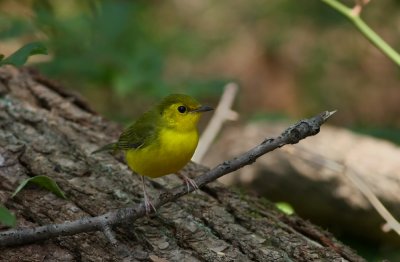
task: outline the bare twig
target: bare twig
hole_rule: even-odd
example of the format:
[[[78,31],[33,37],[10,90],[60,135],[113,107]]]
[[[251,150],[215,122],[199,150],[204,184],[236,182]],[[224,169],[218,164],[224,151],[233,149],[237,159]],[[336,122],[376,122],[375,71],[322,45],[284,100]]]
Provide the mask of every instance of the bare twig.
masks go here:
[[[73,235],[79,233],[104,230],[105,225],[112,226],[128,222],[132,222],[137,219],[146,215],[145,207],[143,203],[137,206],[118,209],[96,217],[85,217],[74,221],[70,221],[59,224],[53,224],[41,226],[33,228],[21,228],[0,232],[0,246],[6,246],[19,245],[49,239],[55,237]],[[252,163],[261,156],[269,152],[288,144],[295,144],[306,137],[316,135],[319,131],[321,125],[335,113],[326,111],[316,116],[303,120],[288,128],[279,137],[266,139],[260,144],[243,154],[233,159],[224,162],[202,175],[195,178],[194,180],[199,187],[201,187],[217,179],[222,176]],[[153,203],[156,208],[173,201],[186,194],[194,190],[191,186],[189,192],[185,185],[174,188],[161,194],[159,198]]]
[[[238,90],[238,85],[235,83],[228,83],[225,87],[223,95],[222,95],[214,114],[211,120],[207,126],[200,139],[199,144],[193,157],[192,156],[192,161],[199,163],[201,162],[208,149],[220,130],[224,122],[228,120],[237,120],[239,114],[231,109],[231,108]]]
[[[113,231],[112,230],[111,226],[107,224],[104,224],[102,227],[103,234],[104,234],[106,238],[112,246],[116,252],[116,254],[121,260],[126,259],[132,258],[132,255],[126,245],[122,244],[117,240]]]
[[[118,242],[110,226],[106,224],[106,225],[103,226],[103,232],[108,241],[114,246],[117,246]]]

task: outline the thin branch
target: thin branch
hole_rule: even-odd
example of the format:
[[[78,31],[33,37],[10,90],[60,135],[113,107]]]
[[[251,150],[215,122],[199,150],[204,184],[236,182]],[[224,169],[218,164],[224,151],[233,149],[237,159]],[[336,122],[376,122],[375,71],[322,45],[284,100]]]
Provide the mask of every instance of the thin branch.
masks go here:
[[[238,113],[232,110],[231,108],[238,90],[238,85],[235,83],[228,83],[225,87],[223,95],[222,95],[214,114],[211,120],[207,126],[200,139],[199,144],[193,157],[192,156],[192,161],[200,163],[220,130],[222,126],[225,121],[229,120],[233,121],[238,119]]]
[[[382,52],[395,63],[400,67],[400,54],[398,53],[389,45],[378,35],[362,20],[357,12],[343,4],[337,0],[321,0],[325,3],[331,7],[336,10],[350,20],[365,37]]]
[[[128,222],[132,222],[141,217],[146,216],[146,211],[143,203],[134,207],[129,207],[111,211],[105,214],[95,217],[86,217],[73,221],[66,222],[59,224],[53,224],[41,226],[33,228],[21,228],[0,232],[0,246],[8,246],[25,244],[39,241],[61,236],[73,235],[79,233],[104,230],[105,225],[113,226]],[[316,135],[319,131],[322,124],[336,112],[330,112],[326,111],[314,117],[300,121],[296,124],[288,128],[279,137],[266,139],[260,144],[243,154],[233,159],[224,162],[202,175],[193,179],[200,188],[224,175],[239,169],[256,161],[257,158],[269,152],[288,144],[295,144],[306,137]],[[174,188],[161,194],[157,200],[152,203],[157,209],[166,203],[171,202],[188,193],[193,191],[192,186],[188,192],[185,184]]]

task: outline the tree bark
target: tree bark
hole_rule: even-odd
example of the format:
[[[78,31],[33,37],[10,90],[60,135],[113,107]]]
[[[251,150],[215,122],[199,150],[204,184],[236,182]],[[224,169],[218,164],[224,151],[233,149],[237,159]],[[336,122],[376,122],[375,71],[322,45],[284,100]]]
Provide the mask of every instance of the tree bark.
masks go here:
[[[80,98],[31,70],[2,67],[0,73],[0,201],[17,215],[18,227],[30,227],[73,220],[83,217],[100,215],[110,210],[137,204],[142,201],[140,178],[129,170],[122,160],[107,154],[91,155],[92,150],[117,138],[121,127],[100,117]],[[339,242],[330,234],[296,216],[285,216],[266,200],[231,191],[216,181],[202,188],[200,192],[187,195],[174,202],[164,205],[155,216],[138,219],[133,223],[113,228],[118,244],[111,244],[101,232],[83,233],[22,246],[0,248],[0,261],[299,261],[365,261],[349,248]],[[58,198],[48,191],[32,186],[25,189],[14,198],[9,197],[20,181],[36,175],[46,175],[55,180],[67,195],[67,200]],[[165,189],[181,183],[175,176],[171,175],[149,182],[149,193],[153,197]],[[190,163],[183,172],[199,174],[207,168]]]

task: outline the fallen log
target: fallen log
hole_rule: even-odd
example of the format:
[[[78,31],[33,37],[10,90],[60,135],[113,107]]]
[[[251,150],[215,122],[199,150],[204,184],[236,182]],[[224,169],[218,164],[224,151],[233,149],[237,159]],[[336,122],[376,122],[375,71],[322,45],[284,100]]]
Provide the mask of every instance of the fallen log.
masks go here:
[[[114,210],[125,210],[133,205],[132,210],[141,211],[140,177],[132,174],[122,160],[106,154],[90,155],[93,150],[117,137],[120,127],[95,114],[84,100],[41,76],[32,70],[3,67],[0,71],[0,154],[4,160],[0,168],[0,201],[9,209],[16,214],[19,228],[35,228],[53,224],[50,229],[57,230],[57,225],[84,218],[89,221]],[[330,234],[294,215],[289,217],[277,210],[273,204],[265,200],[231,191],[217,182],[208,183],[197,193],[188,194],[173,201],[164,201],[171,193],[181,189],[173,187],[183,182],[171,175],[149,182],[149,193],[154,196],[163,191],[158,203],[163,204],[156,215],[135,217],[131,222],[109,225],[97,230],[80,231],[26,244],[12,245],[6,242],[9,230],[0,227],[0,261],[121,261],[289,261],[365,261],[349,248],[338,241]],[[36,175],[45,175],[55,179],[69,199],[60,199],[48,191],[35,187],[26,188],[14,198],[9,197],[20,181]],[[198,175],[214,171],[191,163],[184,169],[187,174]],[[280,142],[279,138],[271,140]],[[272,142],[266,139],[265,144]]]

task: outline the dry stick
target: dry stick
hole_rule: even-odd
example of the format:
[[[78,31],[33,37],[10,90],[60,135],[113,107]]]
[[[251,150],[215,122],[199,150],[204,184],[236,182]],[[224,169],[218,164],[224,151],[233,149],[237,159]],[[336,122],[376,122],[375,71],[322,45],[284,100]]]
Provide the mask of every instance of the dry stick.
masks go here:
[[[367,199],[374,208],[378,213],[386,222],[383,228],[384,231],[388,229],[393,229],[400,236],[400,224],[393,216],[385,207],[382,203],[372,191],[359,177],[354,170],[347,171],[346,164],[343,172],[353,183]]]
[[[132,222],[137,219],[146,215],[145,207],[143,203],[134,207],[121,208],[96,217],[85,217],[74,221],[70,221],[59,224],[53,224],[41,226],[33,228],[21,228],[0,232],[0,246],[8,246],[25,244],[48,239],[55,237],[73,235],[79,233],[95,231],[104,231],[106,226],[113,226],[127,222]],[[309,119],[303,120],[288,128],[279,136],[275,138],[267,138],[260,144],[243,154],[233,159],[226,161],[200,176],[194,179],[197,185],[201,187],[215,180],[224,175],[232,172],[242,167],[255,162],[257,158],[269,152],[288,144],[295,144],[306,137],[316,135],[319,131],[321,125],[336,112],[326,111]],[[192,186],[189,192],[184,184],[162,193],[157,200],[153,202],[154,206],[158,208],[167,203],[171,202],[188,193],[193,191]]]
[[[193,162],[201,163],[204,156],[208,150],[212,142],[220,130],[224,122],[228,120],[237,120],[239,114],[231,109],[231,108],[238,90],[238,85],[235,83],[228,83],[225,87],[223,95],[222,95],[214,114],[211,120],[207,126],[200,139],[199,144],[192,159]]]
[[[368,186],[360,177],[354,169],[348,168],[348,164],[342,164],[336,161],[330,160],[323,157],[323,156],[309,151],[304,148],[298,149],[291,148],[290,150],[285,151],[299,157],[303,156],[302,159],[306,161],[314,163],[328,168],[335,172],[340,173],[346,175],[349,179],[358,189],[364,196],[378,213],[386,222],[382,229],[385,233],[386,232],[392,229],[400,236],[400,224],[394,217],[386,208],[378,198],[372,191]],[[300,150],[304,153],[311,155],[311,157],[307,158],[302,154],[295,154],[295,150]]]

